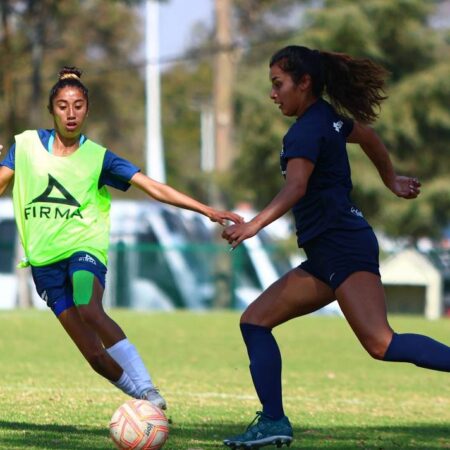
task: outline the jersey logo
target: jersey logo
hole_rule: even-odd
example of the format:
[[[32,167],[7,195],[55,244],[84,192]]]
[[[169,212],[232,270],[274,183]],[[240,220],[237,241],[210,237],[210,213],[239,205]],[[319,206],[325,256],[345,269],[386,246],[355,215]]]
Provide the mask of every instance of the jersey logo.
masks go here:
[[[30,202],[24,209],[24,216],[26,221],[30,218],[49,219],[72,219],[75,215],[82,219],[83,219],[80,209],[80,203],[52,176],[48,173],[48,185],[44,192]],[[46,206],[42,205],[36,206],[32,204],[39,203],[63,205],[76,208],[75,210],[58,206]]]
[[[343,121],[339,120],[339,121],[333,123],[333,126],[336,131],[337,132],[339,133],[343,125]]]
[[[363,213],[358,209],[352,206],[350,210],[350,212],[354,215],[359,217],[364,218]]]
[[[53,203],[64,204],[77,207],[80,207],[80,205],[76,199],[53,177],[49,174],[49,180],[48,185],[44,192],[29,203],[43,202],[44,203]],[[50,195],[54,189],[60,193],[64,197],[50,197]]]

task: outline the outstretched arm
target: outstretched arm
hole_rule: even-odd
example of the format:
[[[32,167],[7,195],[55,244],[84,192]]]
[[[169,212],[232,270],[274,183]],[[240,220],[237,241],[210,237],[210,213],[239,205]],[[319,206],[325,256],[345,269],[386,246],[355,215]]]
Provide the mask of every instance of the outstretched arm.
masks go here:
[[[179,207],[197,212],[202,214],[209,218],[211,221],[220,223],[221,225],[225,225],[225,220],[230,220],[236,223],[240,223],[244,221],[240,216],[232,212],[226,211],[219,211],[196,200],[184,194],[165,184],[156,181],[139,172],[131,178],[130,183],[143,191],[156,200]]]
[[[234,249],[237,246],[244,240],[250,238],[256,234],[264,227],[282,216],[296,204],[305,194],[309,178],[314,168],[314,164],[310,160],[303,158],[293,158],[288,161],[286,173],[286,181],[284,186],[268,205],[256,216],[250,222],[228,226],[222,233],[222,237],[228,241]]]
[[[358,143],[377,169],[385,186],[398,196],[403,198],[410,199],[416,198],[420,193],[420,183],[417,178],[402,176],[396,174],[386,147],[377,134],[371,127],[361,124],[355,121],[353,130],[346,140],[351,143]]]

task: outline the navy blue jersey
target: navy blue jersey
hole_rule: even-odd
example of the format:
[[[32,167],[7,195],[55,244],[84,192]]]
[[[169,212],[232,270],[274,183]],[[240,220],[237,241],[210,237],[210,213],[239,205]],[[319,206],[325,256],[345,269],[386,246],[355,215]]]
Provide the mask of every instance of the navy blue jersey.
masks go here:
[[[106,149],[101,175],[99,181],[99,188],[105,185],[110,186],[119,190],[126,191],[130,186],[129,182],[135,173],[139,172],[140,169],[128,161],[114,154],[114,153]],[[52,145],[54,134],[54,130],[42,129],[36,130],[44,147],[48,150]],[[15,171],[15,143],[10,148],[8,154],[0,164],[5,166]],[[80,145],[87,139],[85,135],[80,135]]]
[[[296,203],[292,209],[295,219],[299,246],[329,229],[361,229],[369,226],[358,209],[351,203],[350,194],[352,187],[350,166],[346,149],[346,140],[353,127],[353,120],[341,117],[328,102],[321,98],[306,110],[304,114],[292,125],[283,139],[283,147],[280,157],[280,163],[283,176],[285,176],[288,160],[292,158],[305,158],[314,163],[314,168],[309,180],[305,195]]]

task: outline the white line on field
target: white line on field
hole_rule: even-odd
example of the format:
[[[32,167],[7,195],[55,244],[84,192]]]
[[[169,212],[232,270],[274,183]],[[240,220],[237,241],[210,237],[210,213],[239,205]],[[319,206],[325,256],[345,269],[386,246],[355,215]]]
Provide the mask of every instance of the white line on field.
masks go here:
[[[65,395],[69,393],[82,393],[86,394],[87,392],[109,394],[116,390],[112,387],[108,388],[94,387],[87,388],[71,387],[66,387],[63,389],[18,385],[0,385],[0,399],[2,396],[2,392],[8,391],[13,392],[23,392],[25,396],[32,392],[51,393],[55,395]],[[177,391],[164,391],[165,396],[176,398],[200,398],[221,399],[242,401],[247,400],[255,401],[257,398],[256,394],[235,394],[215,392],[199,392]],[[304,395],[290,395],[285,398],[285,403],[300,402],[322,402],[316,397],[312,397]],[[336,398],[334,403],[341,404],[348,404],[359,405],[370,404],[371,402],[364,399],[350,398]],[[439,404],[444,406],[450,403],[446,398],[439,398]],[[403,405],[407,403],[415,404],[416,403],[413,399]]]
[[[92,387],[88,389],[83,388],[69,387],[63,389],[45,388],[46,387],[40,388],[32,386],[20,386],[9,385],[5,386],[0,386],[0,398],[2,390],[9,391],[20,391],[26,393],[35,392],[50,393],[57,395],[64,392],[64,394],[81,392],[84,393],[90,392],[95,393],[101,393],[105,394],[114,392],[114,388],[94,388]],[[257,398],[256,394],[234,394],[214,392],[200,392],[164,391],[164,394],[169,397],[180,398],[200,398],[221,399],[242,401],[247,400],[255,401]],[[317,401],[316,398],[304,396],[290,396],[284,400],[286,403],[302,401]],[[366,402],[356,399],[341,399],[338,403],[362,404]]]
[[[48,388],[44,387],[26,386],[22,385],[18,386],[14,385],[0,385],[0,396],[2,391],[21,391],[25,393],[36,392],[50,392],[56,394],[63,392],[65,393],[74,392],[72,393],[83,392],[110,393],[114,391],[114,388],[87,388],[66,387],[63,389]],[[244,395],[213,392],[175,392],[165,391],[165,394],[174,397],[187,397],[210,398],[236,399],[239,400],[252,400],[256,398],[256,395],[242,394]]]

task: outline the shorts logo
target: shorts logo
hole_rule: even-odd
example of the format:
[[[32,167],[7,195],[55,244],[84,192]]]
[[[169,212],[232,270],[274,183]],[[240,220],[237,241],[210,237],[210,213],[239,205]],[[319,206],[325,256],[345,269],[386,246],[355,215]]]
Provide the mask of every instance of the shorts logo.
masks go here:
[[[41,294],[40,295],[42,299],[46,302],[48,302],[48,295],[46,291],[47,290],[43,290]]]
[[[334,274],[333,272],[329,278],[330,283],[331,282],[333,277],[335,276],[335,271]]]
[[[98,265],[97,264],[94,258],[87,254],[84,256],[82,256],[78,258],[79,263],[80,262],[83,262],[90,263],[94,265]]]
[[[82,219],[82,215],[80,211],[80,204],[67,190],[64,186],[55,179],[52,175],[48,174],[48,185],[44,192],[34,199],[25,207],[24,212],[25,221],[31,217],[35,218],[58,219],[62,218],[69,219],[78,216]],[[47,206],[39,205],[41,206],[33,205],[37,203],[42,203],[47,204]],[[75,211],[69,207],[76,207]],[[58,206],[59,205],[66,205],[66,207]]]

